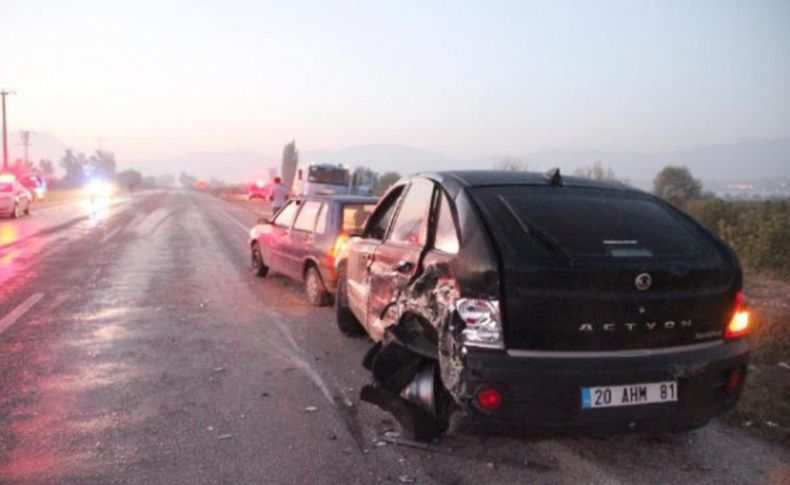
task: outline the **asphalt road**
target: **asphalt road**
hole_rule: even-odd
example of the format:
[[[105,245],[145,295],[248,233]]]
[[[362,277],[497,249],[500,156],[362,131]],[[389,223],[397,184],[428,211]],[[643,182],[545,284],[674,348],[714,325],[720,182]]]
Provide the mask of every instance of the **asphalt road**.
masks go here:
[[[0,483],[274,483],[278,484],[423,483],[790,483],[790,456],[786,449],[762,442],[718,421],[694,433],[657,437],[628,436],[604,439],[521,440],[495,437],[449,436],[423,450],[379,441],[398,428],[386,414],[358,399],[358,390],[368,380],[360,361],[369,344],[366,340],[343,338],[336,329],[332,309],[309,307],[298,284],[277,276],[257,279],[249,272],[246,232],[256,218],[249,209],[202,193],[175,191],[154,191],[118,197],[100,211],[76,202],[43,209],[20,221],[0,221]]]

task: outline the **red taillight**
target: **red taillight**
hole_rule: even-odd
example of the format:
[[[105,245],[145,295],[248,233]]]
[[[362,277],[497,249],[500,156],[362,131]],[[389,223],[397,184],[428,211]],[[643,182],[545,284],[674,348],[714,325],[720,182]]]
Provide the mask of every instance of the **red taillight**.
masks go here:
[[[725,339],[733,339],[742,337],[748,333],[750,322],[750,315],[748,310],[743,292],[739,291],[736,294],[733,313],[725,331]]]
[[[476,397],[477,403],[483,410],[490,412],[498,409],[501,405],[503,400],[501,394],[496,389],[488,387],[478,392]]]
[[[735,369],[730,372],[727,381],[726,389],[729,394],[736,394],[740,388],[742,384],[744,377],[744,371],[741,369]]]
[[[337,258],[340,254],[349,238],[347,234],[341,233],[336,239],[334,244],[329,250],[327,254],[327,264],[331,267],[335,267],[335,263]]]

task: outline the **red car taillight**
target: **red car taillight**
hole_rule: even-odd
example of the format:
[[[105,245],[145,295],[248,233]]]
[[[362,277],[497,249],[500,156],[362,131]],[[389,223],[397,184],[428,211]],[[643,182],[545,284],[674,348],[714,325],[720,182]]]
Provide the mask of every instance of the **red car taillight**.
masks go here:
[[[342,233],[336,238],[334,245],[328,250],[327,255],[327,262],[328,266],[334,268],[336,264],[336,259],[340,254],[349,239],[349,235]]]
[[[731,318],[726,328],[724,338],[728,340],[739,338],[744,336],[748,333],[750,326],[750,314],[747,307],[745,297],[742,291],[738,291],[736,294],[733,313]]]

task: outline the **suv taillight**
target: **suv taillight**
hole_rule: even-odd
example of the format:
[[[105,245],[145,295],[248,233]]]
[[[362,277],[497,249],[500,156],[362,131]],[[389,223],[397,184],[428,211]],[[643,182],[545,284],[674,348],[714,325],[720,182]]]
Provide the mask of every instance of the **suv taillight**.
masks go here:
[[[738,291],[735,296],[734,309],[730,320],[726,328],[724,336],[726,340],[736,339],[744,336],[748,333],[750,325],[750,314],[747,307],[745,297],[742,291]]]
[[[461,298],[456,301],[456,309],[465,326],[462,332],[464,344],[468,346],[500,349],[504,348],[502,326],[498,300],[476,299]]]

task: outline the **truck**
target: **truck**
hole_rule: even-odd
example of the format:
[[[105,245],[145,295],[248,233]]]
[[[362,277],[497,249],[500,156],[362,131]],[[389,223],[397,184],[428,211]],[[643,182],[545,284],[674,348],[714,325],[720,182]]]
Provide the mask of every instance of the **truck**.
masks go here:
[[[376,179],[375,174],[372,170],[365,168],[357,168],[352,172],[350,168],[343,164],[317,163],[313,162],[306,167],[297,170],[292,189],[293,194],[298,196],[305,195],[372,195]]]

